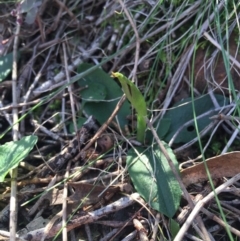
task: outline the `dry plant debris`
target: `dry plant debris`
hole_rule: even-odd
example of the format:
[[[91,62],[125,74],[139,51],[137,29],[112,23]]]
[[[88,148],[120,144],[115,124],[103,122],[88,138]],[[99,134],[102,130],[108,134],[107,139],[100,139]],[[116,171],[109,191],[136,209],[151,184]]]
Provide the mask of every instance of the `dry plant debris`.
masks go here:
[[[32,152],[0,185],[0,240],[96,240],[221,240],[234,240],[239,239],[239,118],[239,40],[239,1],[134,1],[128,0],[124,1],[34,0],[0,2],[0,120],[1,144],[29,135],[38,135],[38,143]],[[99,124],[105,108],[92,107],[97,101],[108,101],[106,85],[94,79],[89,86],[80,84],[86,80],[92,72],[101,68],[107,75],[118,71],[131,79],[144,96],[148,110],[148,130],[155,138],[162,152],[166,151],[160,140],[172,125],[171,120],[163,118],[170,108],[174,109],[185,97],[200,98],[207,92],[212,102],[214,114],[199,134],[195,125],[198,116],[181,125],[168,143],[179,161],[190,167],[181,171],[181,180],[171,163],[171,158],[167,158],[183,192],[182,201],[175,215],[169,218],[151,208],[150,201],[142,199],[133,186],[126,165],[129,149],[139,145],[134,136],[136,117],[132,115],[124,97],[115,96],[119,86],[112,87],[111,98],[117,97],[114,109],[109,109],[109,117]],[[192,126],[199,135],[185,143],[177,143],[173,141],[184,126],[190,133]],[[205,154],[212,157],[206,160],[213,180],[209,182],[203,162],[197,165],[195,161],[204,159]],[[122,126],[120,111],[123,109],[131,115],[124,117],[124,123],[130,122],[128,126]],[[223,105],[219,104],[216,92],[226,101]],[[84,92],[93,96],[91,101],[85,99]],[[205,112],[200,114],[203,119],[212,112]],[[93,93],[85,91],[91,86],[95,88]],[[148,140],[145,144],[149,147],[153,144]],[[82,71],[87,65],[93,66]],[[234,151],[227,153],[231,147]],[[94,112],[89,114],[91,107]]]

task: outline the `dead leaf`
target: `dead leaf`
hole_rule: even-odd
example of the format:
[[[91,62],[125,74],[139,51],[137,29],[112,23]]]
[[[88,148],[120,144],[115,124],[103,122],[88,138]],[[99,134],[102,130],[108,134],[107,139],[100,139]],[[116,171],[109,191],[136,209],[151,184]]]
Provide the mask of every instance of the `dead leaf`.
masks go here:
[[[116,192],[120,190],[121,189],[117,186],[111,186],[104,192],[102,196],[99,197],[99,195],[107,188],[103,186],[93,185],[94,184],[81,183],[72,183],[70,182],[67,184],[75,189],[75,193],[71,195],[71,196],[67,198],[69,204],[70,203],[83,202],[84,205],[88,205],[93,204],[98,202],[102,199],[108,200],[109,195],[110,196],[112,197]]]
[[[106,189],[106,187],[102,186],[84,183],[72,182],[68,182],[69,186],[73,187],[75,191],[75,193],[68,197],[67,200],[69,204],[80,203],[81,201],[83,205],[87,205],[94,204],[98,202],[100,202],[104,199],[106,201],[110,199],[115,193],[119,191],[129,193],[131,193],[133,189],[131,185],[127,183],[121,184],[119,184],[115,186],[111,186]],[[49,202],[51,206],[55,205],[59,205],[62,204],[63,200],[63,190],[59,190],[56,188],[52,189],[52,191],[51,189],[45,197]],[[102,196],[98,196],[102,193],[103,193]]]
[[[213,60],[213,57],[211,53],[211,49],[207,54],[208,48],[202,49],[203,48],[198,48],[194,62],[194,69],[192,65],[186,72],[186,76],[187,75],[189,79],[194,75],[194,87],[201,93],[205,93],[208,89],[208,85],[213,89],[215,93],[224,94],[222,93],[229,94],[228,76],[226,70],[226,65],[221,52],[214,58],[214,63],[210,66],[209,62]],[[240,55],[238,49],[238,45],[235,38],[238,38],[234,32],[233,32],[229,38],[229,53],[238,61],[240,61]],[[230,70],[235,90],[240,90],[239,74],[235,65],[231,63]],[[193,69],[194,73],[191,73],[191,69]]]
[[[107,152],[112,148],[113,148],[114,144],[114,140],[111,134],[104,134],[98,139],[96,143],[97,145],[89,148],[85,151],[82,154],[82,159],[93,160],[97,159],[98,158],[103,154]]]
[[[112,135],[108,134],[106,134],[102,135],[97,141],[97,145],[99,149],[100,147],[100,150],[99,150],[101,154],[102,154],[110,150],[114,145],[114,141]]]
[[[49,191],[45,198],[46,199],[48,199],[51,206],[54,205],[58,205],[63,203],[63,190],[60,190],[56,188],[53,188],[53,189]]]
[[[227,153],[222,155],[207,159],[206,161],[209,171],[213,180],[214,179],[225,177],[231,177],[239,173],[240,173],[240,151],[235,151],[237,152],[233,152]],[[191,185],[190,184],[202,182],[208,180],[207,174],[205,168],[204,163],[203,163],[198,164],[198,165],[187,168],[181,171],[181,175],[183,183],[187,186]]]

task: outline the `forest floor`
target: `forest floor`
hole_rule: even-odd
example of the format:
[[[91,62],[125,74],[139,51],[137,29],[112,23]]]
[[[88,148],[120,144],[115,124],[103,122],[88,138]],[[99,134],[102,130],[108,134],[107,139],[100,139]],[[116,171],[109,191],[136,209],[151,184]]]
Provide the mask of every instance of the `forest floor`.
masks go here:
[[[239,45],[239,1],[138,1],[48,0],[24,0],[20,2],[0,2],[0,142],[0,240],[176,240],[239,240],[240,234],[239,209],[240,167],[239,129],[240,111],[238,103],[240,86],[239,77],[240,62]]]

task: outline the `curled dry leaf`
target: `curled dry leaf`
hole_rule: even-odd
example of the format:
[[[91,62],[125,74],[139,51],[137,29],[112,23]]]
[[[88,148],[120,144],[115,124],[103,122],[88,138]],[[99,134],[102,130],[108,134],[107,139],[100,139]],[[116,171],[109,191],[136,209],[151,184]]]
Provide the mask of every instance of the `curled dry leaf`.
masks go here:
[[[105,134],[101,136],[97,141],[98,148],[100,148],[100,152],[102,153],[106,152],[111,149],[114,145],[114,141],[112,135],[110,134]]]
[[[111,134],[104,134],[99,138],[98,139],[96,143],[97,145],[89,148],[84,152],[82,154],[82,159],[91,160],[97,159],[100,156],[105,153],[112,149],[114,145],[114,140]]]
[[[194,66],[189,67],[194,71],[193,75],[191,70],[189,69],[185,72],[189,79],[191,79],[191,74],[194,78],[194,86],[200,93],[204,93],[208,90],[207,86],[211,86],[215,93],[224,94],[222,93],[229,94],[229,90],[227,74],[226,66],[222,55],[220,52],[216,55],[208,55],[206,49],[200,48],[199,47],[194,58]],[[229,37],[229,54],[233,56],[238,61],[240,61],[240,55],[238,51],[238,45],[236,41],[236,33],[233,32]],[[239,76],[237,69],[233,63],[230,69],[230,71],[232,78],[233,83],[236,90],[240,90],[240,84],[238,76]],[[208,63],[210,59],[214,64],[209,65]],[[181,88],[184,89],[186,88]]]
[[[231,177],[239,173],[240,173],[240,151],[235,151],[237,152],[233,152],[227,153],[222,155],[207,159],[206,162],[210,173],[212,178],[213,179],[225,177]],[[181,171],[181,175],[183,183],[187,186],[191,185],[190,184],[202,182],[208,180],[208,177],[205,168],[204,163],[200,163],[200,164],[185,169]]]

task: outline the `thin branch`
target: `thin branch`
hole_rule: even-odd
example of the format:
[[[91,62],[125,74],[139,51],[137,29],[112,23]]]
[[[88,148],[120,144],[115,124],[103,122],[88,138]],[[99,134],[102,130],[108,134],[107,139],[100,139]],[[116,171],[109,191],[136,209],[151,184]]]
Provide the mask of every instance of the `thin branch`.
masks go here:
[[[16,239],[17,223],[17,215],[18,211],[17,202],[17,183],[16,181],[18,173],[18,169],[16,166],[11,172],[12,181],[11,182],[11,188],[10,209],[10,221],[9,225],[10,235],[10,239],[11,241],[15,241]],[[18,75],[17,68],[17,61],[19,36],[21,25],[20,26],[21,18],[20,10],[21,9],[17,8],[16,21],[16,29],[13,48],[13,58],[12,79],[12,102],[13,106],[17,105],[18,101],[17,96],[17,73]],[[13,125],[12,129],[13,135],[13,140],[16,141],[18,140],[18,133],[19,129],[18,118],[18,108],[13,108],[12,112],[13,116]]]

